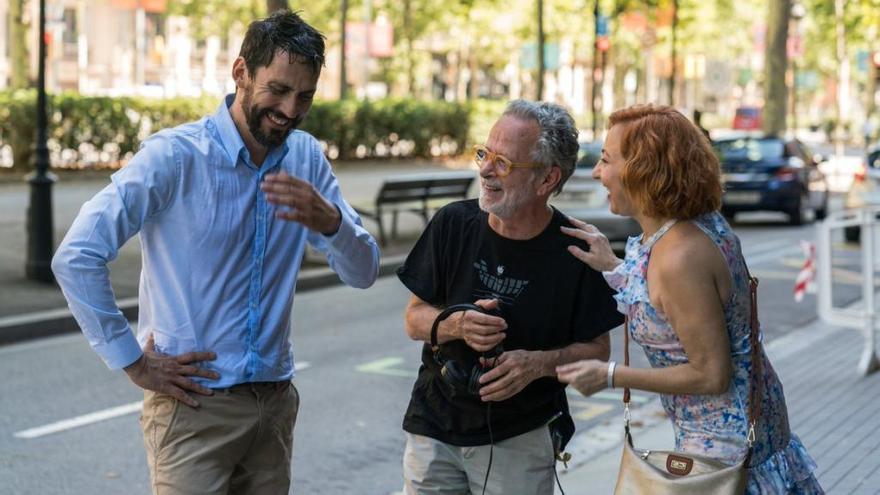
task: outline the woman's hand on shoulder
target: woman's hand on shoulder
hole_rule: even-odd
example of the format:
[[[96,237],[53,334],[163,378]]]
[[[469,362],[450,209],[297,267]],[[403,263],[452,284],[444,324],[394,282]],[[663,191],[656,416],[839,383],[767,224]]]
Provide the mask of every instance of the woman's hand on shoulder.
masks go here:
[[[614,253],[606,236],[594,226],[569,216],[569,221],[574,227],[560,227],[563,233],[586,242],[589,247],[588,252],[572,244],[567,249],[571,254],[595,270],[600,271],[613,271],[622,261]]]

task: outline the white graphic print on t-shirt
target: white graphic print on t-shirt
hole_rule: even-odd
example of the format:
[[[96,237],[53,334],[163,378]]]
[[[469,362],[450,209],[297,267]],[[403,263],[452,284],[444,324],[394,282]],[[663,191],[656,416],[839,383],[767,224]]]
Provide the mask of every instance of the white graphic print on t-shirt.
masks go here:
[[[512,304],[529,283],[527,280],[520,280],[502,276],[505,270],[504,266],[500,265],[496,267],[496,275],[491,274],[487,263],[482,259],[474,263],[474,267],[477,271],[480,280],[487,290],[475,289],[475,296],[479,299],[492,299],[496,298],[505,303]]]

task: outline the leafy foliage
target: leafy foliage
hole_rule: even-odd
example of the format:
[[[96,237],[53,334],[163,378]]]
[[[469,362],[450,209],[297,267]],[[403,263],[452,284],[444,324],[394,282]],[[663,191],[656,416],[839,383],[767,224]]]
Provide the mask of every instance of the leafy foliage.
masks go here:
[[[471,108],[464,104],[396,98],[387,100],[358,102],[353,100],[316,102],[302,128],[320,139],[331,156],[351,157],[378,156],[413,156],[424,157],[461,153],[467,144]],[[137,150],[141,141],[156,131],[198,119],[214,111],[218,103],[215,98],[193,98],[153,99],[122,97],[92,97],[69,93],[49,96],[50,149],[54,166],[66,167],[95,167],[118,166]],[[29,167],[34,145],[36,111],[35,106],[36,92],[32,90],[0,91],[0,146],[9,145],[13,152],[14,168],[22,170]]]

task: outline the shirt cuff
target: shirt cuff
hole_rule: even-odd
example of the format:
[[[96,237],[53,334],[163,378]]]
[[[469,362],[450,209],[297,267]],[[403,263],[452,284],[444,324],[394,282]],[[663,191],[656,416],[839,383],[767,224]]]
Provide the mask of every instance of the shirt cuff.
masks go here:
[[[346,215],[342,213],[342,209],[337,205],[334,204],[340,214],[340,224],[336,231],[332,234],[322,234],[328,242],[335,247],[343,244],[348,239],[353,239],[356,235],[355,223],[349,219]]]
[[[124,368],[132,364],[140,358],[143,352],[133,332],[130,330],[105,343],[95,349],[95,350],[103,360],[110,370],[115,370]]]

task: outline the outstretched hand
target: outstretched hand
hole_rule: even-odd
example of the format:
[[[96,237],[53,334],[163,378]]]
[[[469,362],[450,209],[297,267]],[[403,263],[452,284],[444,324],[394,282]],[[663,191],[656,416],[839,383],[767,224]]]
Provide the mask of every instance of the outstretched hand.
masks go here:
[[[276,174],[266,175],[260,187],[265,194],[267,201],[277,206],[288,207],[277,211],[275,216],[285,220],[297,222],[314,231],[327,235],[332,235],[338,230],[341,222],[341,215],[337,207],[321,195],[312,184],[289,175],[283,171]]]
[[[576,246],[572,245],[567,248],[571,254],[588,265],[595,270],[600,271],[610,271],[617,267],[622,261],[615,255],[606,236],[603,234],[594,226],[569,216],[568,220],[575,227],[561,227],[561,231],[566,234],[586,242],[589,247],[588,252]]]
[[[216,372],[198,367],[195,363],[217,359],[214,352],[191,352],[176,356],[165,355],[155,351],[152,333],[144,347],[144,354],[136,361],[124,369],[133,383],[144,389],[170,395],[191,407],[198,407],[199,403],[186,392],[188,391],[207,396],[212,395],[213,391],[194,382],[191,376],[215,380],[221,376]]]
[[[557,377],[560,382],[570,384],[583,395],[588,397],[608,387],[607,375],[609,363],[594,359],[587,359],[559,366],[556,369]]]

